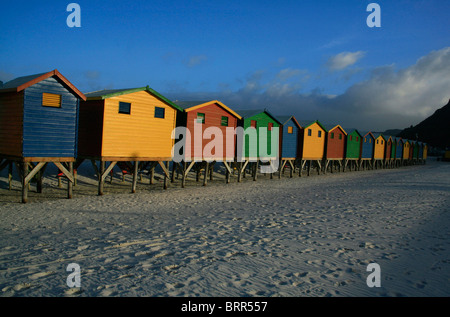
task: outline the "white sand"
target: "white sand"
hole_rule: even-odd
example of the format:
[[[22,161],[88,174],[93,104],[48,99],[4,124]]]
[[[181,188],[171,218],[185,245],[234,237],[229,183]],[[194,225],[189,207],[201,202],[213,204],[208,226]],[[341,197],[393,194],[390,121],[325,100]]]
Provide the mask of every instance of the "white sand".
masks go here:
[[[137,194],[131,194],[129,178],[123,185],[116,177],[112,185],[106,184],[104,197],[97,196],[91,168],[80,170],[79,181],[74,190],[74,199],[65,199],[65,189],[59,189],[49,166],[43,194],[36,194],[32,185],[29,204],[20,204],[20,185],[16,178],[12,192],[8,190],[5,169],[0,176],[0,296],[293,296],[450,296],[450,164],[430,159],[426,165],[384,170],[339,173],[281,180],[262,176],[255,183],[248,178],[238,184],[235,177],[227,186],[219,177],[205,187],[191,179],[185,189],[180,188],[178,181],[164,192],[160,181],[154,185],[139,183]],[[374,262],[381,266],[381,288],[370,288],[366,285],[367,265]],[[81,266],[81,289],[68,287],[66,267],[71,262]]]

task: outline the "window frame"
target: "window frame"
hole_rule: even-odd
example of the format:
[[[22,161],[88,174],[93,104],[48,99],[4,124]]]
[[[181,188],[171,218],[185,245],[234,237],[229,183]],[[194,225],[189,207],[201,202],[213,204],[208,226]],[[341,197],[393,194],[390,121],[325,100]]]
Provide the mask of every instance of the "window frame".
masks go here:
[[[159,107],[155,106],[154,118],[165,119],[165,108],[163,107]],[[157,110],[162,110],[162,117],[158,115],[157,114]]]
[[[228,127],[229,125],[229,117],[227,116],[221,116],[221,126],[224,126]],[[224,119],[226,119],[226,124],[224,124]]]
[[[196,122],[198,123],[200,122],[198,120],[200,119],[203,120],[199,123],[203,124],[205,124],[206,120],[206,116],[205,113],[203,113],[197,112]]]
[[[118,111],[119,114],[126,114],[131,115],[131,104],[132,103],[128,102],[119,101],[119,105],[117,106],[119,106]],[[128,112],[122,110],[121,112],[121,105],[124,106],[124,105],[128,105]]]
[[[61,108],[62,106],[62,95],[60,94],[49,93],[43,92],[42,95],[42,106],[44,107]],[[57,105],[53,104],[54,100],[48,100],[49,98],[51,99],[55,98],[58,97],[58,103]]]

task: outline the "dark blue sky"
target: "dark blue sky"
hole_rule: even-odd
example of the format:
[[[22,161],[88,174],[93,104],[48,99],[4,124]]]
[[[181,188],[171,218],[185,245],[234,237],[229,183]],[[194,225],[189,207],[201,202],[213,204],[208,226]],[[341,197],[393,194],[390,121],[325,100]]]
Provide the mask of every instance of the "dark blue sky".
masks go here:
[[[302,119],[315,119],[364,129],[402,128],[417,123],[445,104],[450,97],[450,25],[449,20],[450,0],[403,1],[375,1],[354,0],[342,1],[255,1],[251,0],[205,1],[74,1],[81,6],[81,28],[69,28],[66,23],[68,1],[17,1],[3,5],[0,14],[0,80],[7,81],[15,77],[57,69],[83,92],[109,88],[130,88],[148,85],[171,99],[218,99],[233,108],[269,108],[274,114],[293,114]],[[374,1],[381,6],[381,28],[369,28],[366,23],[367,5]]]

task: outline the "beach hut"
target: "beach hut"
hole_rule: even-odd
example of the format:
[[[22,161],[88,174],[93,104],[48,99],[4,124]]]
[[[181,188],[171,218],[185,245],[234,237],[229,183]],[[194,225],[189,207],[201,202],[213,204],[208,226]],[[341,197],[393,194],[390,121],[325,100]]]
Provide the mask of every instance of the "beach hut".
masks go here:
[[[234,161],[236,153],[236,137],[235,132],[238,122],[242,118],[239,114],[218,100],[210,101],[175,101],[176,104],[184,110],[177,120],[177,128],[185,129],[185,137],[181,138],[177,138],[176,154],[180,159],[174,160],[172,178],[173,182],[175,171],[182,173],[182,187],[185,187],[185,182],[188,174],[191,169],[195,170],[197,175],[197,180],[202,169],[204,169],[204,178],[203,185],[206,185],[208,172],[212,180],[214,163],[219,162],[223,163],[225,168],[226,182],[229,183],[232,171],[231,164]],[[178,150],[182,148],[182,153]]]
[[[327,129],[325,146],[324,167],[324,172],[325,174],[329,166],[332,173],[335,166],[341,171],[344,164],[345,152],[345,143],[347,135],[346,131],[339,125],[329,125],[324,127]]]
[[[79,132],[79,142],[77,166],[86,158],[91,161],[98,178],[98,194],[102,195],[106,176],[111,172],[116,165],[122,170],[133,175],[132,192],[136,192],[137,176],[140,169],[147,167],[152,170],[159,163],[164,175],[164,188],[167,188],[167,180],[169,176],[168,165],[172,158],[172,149],[174,142],[172,138],[172,132],[176,125],[177,114],[183,110],[178,106],[148,86],[129,89],[116,89],[96,91],[86,94],[87,100],[81,103],[80,109]]]
[[[356,170],[359,166],[358,163],[360,159],[361,154],[361,150],[362,136],[358,130],[354,129],[347,129],[347,131],[351,131],[346,135],[345,152],[345,157],[343,170],[344,172],[348,165],[351,171],[354,167]]]
[[[421,144],[421,142],[417,141],[414,142],[413,155],[413,164],[415,164],[419,163],[419,155]]]
[[[382,133],[374,133],[375,140],[374,141],[374,145],[373,164],[373,168],[377,168],[379,167],[383,168],[384,166],[386,140]]]
[[[409,164],[409,160],[410,152],[411,143],[409,140],[405,139],[403,139],[402,159],[402,165],[407,165]]]
[[[300,131],[300,167],[299,176],[302,176],[302,172],[303,168],[307,166],[307,175],[310,175],[311,168],[315,165],[319,175],[322,168],[325,151],[326,130],[324,126],[317,120],[315,121],[303,121],[299,122],[302,128]]]
[[[416,141],[412,140],[409,140],[409,151],[408,164],[410,164],[410,165],[414,163],[414,150]]]
[[[257,179],[258,168],[259,164],[268,164],[273,167],[272,171],[279,168],[273,166],[274,162],[279,162],[280,154],[280,128],[282,124],[279,120],[266,109],[257,109],[253,110],[235,110],[241,117],[238,123],[239,127],[243,128],[244,132],[242,137],[238,143],[238,147],[242,145],[237,154],[243,157],[237,157],[238,181],[241,181],[241,175],[245,176],[246,167],[250,167],[254,181]]]
[[[395,149],[393,142],[393,137],[389,135],[385,135],[385,142],[384,161],[384,166],[388,168],[391,168],[392,166],[392,154]]]
[[[422,143],[422,153],[421,157],[423,165],[424,164],[426,164],[427,157],[428,145],[426,143]]]
[[[0,166],[4,167],[9,164],[11,176],[13,162],[17,166],[22,182],[22,202],[28,202],[28,184],[33,177],[37,177],[37,191],[42,192],[42,176],[48,163],[53,162],[68,180],[68,198],[72,198],[73,176],[73,163],[77,155],[77,125],[80,100],[85,100],[85,96],[56,69],[50,72],[20,77],[4,84],[0,89],[0,158]]]
[[[373,168],[373,162],[374,148],[375,138],[373,133],[371,132],[362,132],[363,138],[362,142],[361,143],[361,153],[360,164],[360,168],[364,169],[369,168]]]
[[[403,146],[404,140],[400,137],[396,137],[395,140],[395,154],[394,161],[395,159],[394,166],[397,167],[402,165],[403,151]]]
[[[277,116],[279,123],[280,121],[282,126],[281,133],[281,143],[280,160],[281,166],[279,170],[279,176],[281,176],[281,172],[284,171],[284,167],[289,163],[290,171],[290,177],[294,177],[293,176],[299,153],[299,139],[301,126],[300,125],[294,116]]]

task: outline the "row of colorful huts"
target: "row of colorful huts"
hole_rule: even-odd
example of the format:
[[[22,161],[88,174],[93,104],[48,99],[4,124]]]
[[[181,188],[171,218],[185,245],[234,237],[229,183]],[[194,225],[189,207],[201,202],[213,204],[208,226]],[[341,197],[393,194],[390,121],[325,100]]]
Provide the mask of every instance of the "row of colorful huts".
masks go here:
[[[77,167],[85,160],[90,160],[98,178],[98,194],[102,195],[105,179],[113,170],[115,166],[133,175],[132,192],[136,190],[137,174],[142,170],[153,171],[158,165],[164,175],[164,188],[181,173],[183,188],[189,171],[203,172],[205,186],[208,175],[212,176],[214,162],[223,163],[227,183],[237,170],[239,182],[248,169],[256,181],[259,163],[269,165],[276,161],[279,175],[288,167],[291,178],[297,167],[300,177],[305,169],[309,175],[311,168],[316,168],[318,173],[336,170],[387,167],[391,167],[425,161],[427,156],[427,145],[420,142],[369,132],[362,132],[355,129],[345,129],[339,125],[327,126],[318,121],[299,121],[293,116],[274,116],[267,109],[257,110],[234,110],[217,100],[198,102],[171,101],[148,86],[130,89],[103,90],[84,94],[57,70],[51,72],[16,78],[0,86],[0,171],[9,165],[10,182],[12,165],[16,166],[22,181],[22,202],[28,202],[28,183],[33,179],[37,179],[37,191],[42,192],[42,176],[48,163],[54,163],[68,181],[68,198],[72,197]],[[174,140],[173,132],[175,127],[185,127],[190,131],[196,130],[195,123],[200,123],[202,135],[212,127],[226,135],[229,127],[254,128],[257,136],[261,127],[268,129],[265,147],[270,147],[273,128],[279,128],[279,151],[276,157],[272,148],[261,161],[259,138],[254,139],[257,144],[247,142],[242,151],[244,160],[236,160],[236,135],[231,141],[214,143],[216,148],[211,156],[204,154],[212,135],[188,142],[185,134]],[[174,143],[184,141],[183,160],[174,162],[173,157]],[[219,158],[214,152],[223,153]],[[218,151],[217,146],[221,146],[223,151]],[[256,152],[250,148],[256,145]]]

